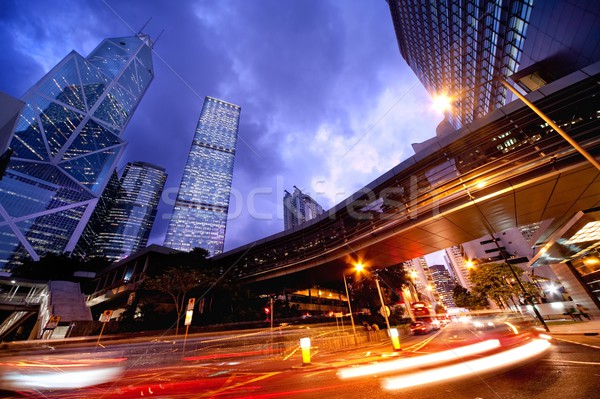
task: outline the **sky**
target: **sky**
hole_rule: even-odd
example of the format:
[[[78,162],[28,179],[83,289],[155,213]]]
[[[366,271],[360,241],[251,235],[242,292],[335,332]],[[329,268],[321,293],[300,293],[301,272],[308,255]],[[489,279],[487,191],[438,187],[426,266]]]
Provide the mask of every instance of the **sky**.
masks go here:
[[[129,143],[119,164],[121,168],[130,161],[144,161],[165,167],[168,176],[149,244],[162,244],[204,98],[210,96],[241,106],[241,112],[225,251],[283,231],[283,194],[296,186],[317,200],[326,211],[415,153],[410,145],[432,138],[443,115],[432,108],[430,97],[402,58],[399,51],[388,6],[386,0],[230,0],[226,1],[94,0],[85,1],[57,0],[2,0],[0,10],[0,90],[18,98],[73,49],[85,57],[105,38],[130,36],[142,29],[156,41],[153,53],[155,77],[122,136]]]

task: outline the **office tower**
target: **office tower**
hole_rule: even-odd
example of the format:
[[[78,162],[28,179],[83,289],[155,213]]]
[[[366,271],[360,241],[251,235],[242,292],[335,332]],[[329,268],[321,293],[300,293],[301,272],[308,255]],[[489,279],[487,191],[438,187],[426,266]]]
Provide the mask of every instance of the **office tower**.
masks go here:
[[[26,103],[14,128],[10,146],[14,152],[9,165],[0,183],[0,269],[9,270],[26,258],[38,259],[46,253],[60,253],[73,250],[124,149],[125,143],[120,137],[153,78],[152,43],[148,36],[140,34],[136,36],[106,39],[85,58],[73,50],[27,92],[21,100]]]
[[[182,178],[164,243],[165,247],[186,251],[199,247],[208,250],[210,257],[223,252],[224,244],[238,130],[241,107],[210,97],[206,97],[203,105]]]
[[[453,299],[453,290],[456,284],[454,279],[444,265],[432,265],[427,267],[428,268],[434,285],[439,296],[439,300],[446,308],[450,308],[455,307]]]
[[[403,266],[406,272],[417,292],[420,300],[425,300],[432,304],[433,304],[439,301],[439,294],[437,291],[437,287],[433,279],[425,257],[418,257],[404,262]]]
[[[105,214],[101,223],[92,234],[91,246],[86,254],[90,257],[105,257],[111,261],[120,260],[145,247],[147,243],[156,215],[158,205],[167,176],[164,168],[143,162],[130,162],[126,166],[118,185],[114,199],[107,210],[97,207],[94,215],[98,211]],[[87,230],[81,236],[88,238],[82,245],[90,245]],[[94,229],[90,224],[90,230]]]
[[[292,195],[286,190],[283,198],[284,220],[284,230],[297,226],[322,214],[324,209],[312,198],[307,194],[304,193],[294,185],[294,191]]]
[[[98,234],[102,231],[104,224],[118,196],[119,184],[119,176],[115,168],[112,173],[110,178],[91,215],[73,251],[75,255],[85,258],[91,256],[94,252],[98,238]]]
[[[510,101],[512,96],[503,85],[500,79],[507,76],[525,91],[535,90],[543,85],[600,60],[600,48],[597,44],[600,16],[597,3],[592,1],[574,2],[566,0],[544,1],[533,0],[431,1],[388,0],[401,55],[431,95],[446,93],[452,97],[452,109],[447,115],[449,123],[456,128],[465,125]]]
[[[445,249],[445,258],[452,270],[454,275],[457,279],[457,283],[468,290],[471,290],[472,286],[468,277],[469,275],[469,265],[467,262],[466,256],[464,253],[462,246],[453,246]]]

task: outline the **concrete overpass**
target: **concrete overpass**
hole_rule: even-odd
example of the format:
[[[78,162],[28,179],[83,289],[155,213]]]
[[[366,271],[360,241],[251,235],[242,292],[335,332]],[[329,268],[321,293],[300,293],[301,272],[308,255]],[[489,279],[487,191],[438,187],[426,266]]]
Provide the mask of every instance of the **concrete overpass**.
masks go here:
[[[274,283],[296,286],[340,280],[341,273],[359,258],[375,268],[385,267],[511,228],[547,220],[552,221],[538,241],[543,242],[579,211],[600,206],[600,172],[525,105],[517,100],[464,128],[430,141],[425,148],[401,163],[325,214],[300,226],[221,254],[212,258],[248,284]],[[597,159],[600,151],[600,64],[595,64],[529,94],[527,98],[548,115],[574,139]]]

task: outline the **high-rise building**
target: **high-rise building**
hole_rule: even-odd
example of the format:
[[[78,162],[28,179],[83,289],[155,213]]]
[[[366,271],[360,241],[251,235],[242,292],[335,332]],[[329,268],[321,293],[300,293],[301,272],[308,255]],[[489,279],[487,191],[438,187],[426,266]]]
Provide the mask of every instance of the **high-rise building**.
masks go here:
[[[444,265],[432,265],[428,267],[434,285],[438,294],[439,301],[447,308],[455,307],[453,299],[453,290],[456,285],[455,279],[451,275],[448,270]]]
[[[96,205],[94,210],[75,247],[73,253],[78,256],[85,258],[94,253],[98,238],[98,234],[103,230],[104,224],[108,217],[109,213],[114,205],[118,195],[119,187],[119,176],[115,168],[112,173],[110,178],[103,192]]]
[[[445,258],[455,277],[457,281],[457,283],[468,290],[472,290],[472,285],[469,279],[469,265],[467,262],[466,256],[462,247],[463,246],[453,246],[445,249]]]
[[[38,259],[45,253],[59,253],[73,250],[124,149],[125,143],[120,137],[153,78],[152,43],[147,35],[139,34],[135,36],[106,39],[85,58],[73,50],[25,94],[22,99],[26,103],[15,126],[10,143],[13,153],[10,163],[0,183],[0,269],[9,269],[26,258]]]
[[[144,248],[147,244],[156,215],[158,205],[167,176],[164,168],[144,162],[130,162],[126,166],[118,185],[116,193],[108,211],[97,207],[97,211],[105,214],[100,225],[94,231],[93,240],[86,239],[82,244],[87,245],[92,244],[87,253],[88,257],[105,257],[111,261],[118,261]],[[87,237],[87,228],[81,238]],[[89,225],[91,231],[95,229]]]
[[[320,215],[323,213],[323,208],[311,197],[303,192],[295,186],[294,192],[290,193],[286,190],[283,198],[284,222],[284,229],[286,230],[299,225]]]
[[[510,101],[513,97],[499,79],[507,77],[516,82],[525,91],[535,90],[543,85],[600,60],[600,46],[596,45],[600,26],[600,13],[596,2],[563,0],[543,1],[534,0],[430,1],[388,0],[401,55],[431,95],[436,95],[444,93],[452,97],[452,109],[447,115],[449,123],[456,128],[469,123]]]
[[[165,247],[186,251],[199,247],[208,250],[210,257],[223,252],[238,131],[241,107],[210,97],[206,97],[204,102],[182,178],[164,243]]]

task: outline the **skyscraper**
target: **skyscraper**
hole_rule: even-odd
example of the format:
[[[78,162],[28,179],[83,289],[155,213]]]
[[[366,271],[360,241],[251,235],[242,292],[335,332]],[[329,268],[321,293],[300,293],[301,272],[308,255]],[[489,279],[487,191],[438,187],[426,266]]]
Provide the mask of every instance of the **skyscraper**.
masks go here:
[[[286,189],[283,199],[284,221],[284,229],[288,229],[297,226],[322,214],[324,209],[311,197],[303,192],[294,185],[294,191],[291,195]]]
[[[21,98],[26,103],[14,128],[10,146],[14,151],[9,165],[0,183],[0,269],[10,269],[25,258],[37,259],[47,252],[58,253],[73,250],[124,149],[125,143],[120,137],[153,78],[152,43],[147,35],[138,34],[137,36],[106,39],[86,58],[73,50]]]
[[[500,78],[508,77],[516,82],[525,91],[535,90],[543,85],[600,60],[600,48],[597,44],[597,33],[600,28],[600,16],[597,3],[592,1],[575,2],[566,0],[542,1],[534,0],[430,1],[388,0],[397,39],[402,56],[431,95],[444,93],[452,97],[452,110],[447,114],[449,123],[456,128],[469,123],[510,101],[512,96],[503,85]]]
[[[453,299],[453,290],[456,284],[455,279],[451,276],[449,272],[444,265],[432,265],[427,267],[428,268],[434,285],[439,296],[439,301],[447,308],[455,307]]]
[[[223,252],[232,180],[237,137],[241,107],[210,97],[206,97],[203,105],[182,178],[164,243],[166,247],[186,251],[199,247],[209,250],[209,255],[213,256]]]
[[[97,207],[97,211],[105,213],[101,223],[96,229],[93,240],[86,239],[83,245],[91,242],[92,246],[88,250],[87,255],[91,257],[103,256],[114,262],[124,258],[146,246],[155,219],[159,201],[167,176],[164,168],[143,162],[130,162],[126,166],[118,185],[114,199],[107,212]],[[87,227],[81,239],[88,236]],[[88,226],[93,230],[93,226]]]
[[[113,207],[117,198],[119,189],[119,176],[115,168],[112,173],[110,178],[91,215],[74,249],[73,253],[78,256],[83,257],[88,257],[94,253],[98,238],[98,234],[103,230],[105,221],[107,220],[109,213]]]

